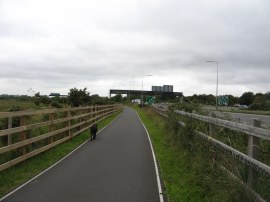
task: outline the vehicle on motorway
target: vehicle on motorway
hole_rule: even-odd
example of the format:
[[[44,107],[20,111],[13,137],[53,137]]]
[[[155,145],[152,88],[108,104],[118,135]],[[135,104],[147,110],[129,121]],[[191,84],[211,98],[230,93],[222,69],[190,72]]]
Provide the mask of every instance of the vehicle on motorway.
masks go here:
[[[235,104],[234,107],[238,107],[240,109],[245,109],[250,108],[246,105]]]

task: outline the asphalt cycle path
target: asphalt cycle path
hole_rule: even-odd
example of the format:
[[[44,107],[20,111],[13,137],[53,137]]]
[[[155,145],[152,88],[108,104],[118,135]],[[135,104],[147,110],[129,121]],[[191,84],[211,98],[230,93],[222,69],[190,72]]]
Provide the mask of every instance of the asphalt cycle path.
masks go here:
[[[31,181],[7,197],[2,200],[5,202],[64,202],[126,202],[157,202],[163,200],[160,194],[155,166],[150,144],[148,138],[147,134],[138,116],[134,110],[129,108],[124,108],[123,113],[111,124],[99,133],[95,141],[90,140],[62,161],[47,171]]]

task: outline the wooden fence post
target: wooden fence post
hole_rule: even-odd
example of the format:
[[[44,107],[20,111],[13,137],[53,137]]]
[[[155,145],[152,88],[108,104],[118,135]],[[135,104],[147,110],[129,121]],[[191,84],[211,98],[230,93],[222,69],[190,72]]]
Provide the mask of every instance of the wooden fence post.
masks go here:
[[[84,114],[83,113],[83,109],[79,109],[78,111],[78,115]],[[81,130],[83,126],[81,124],[79,127],[79,130]],[[79,123],[83,122],[82,121],[82,118],[79,118]]]
[[[51,132],[55,130],[55,124],[51,123],[53,122],[55,118],[55,114],[53,113],[52,112],[49,116],[49,118],[51,122],[50,130]],[[50,143],[53,143],[54,142],[54,138],[52,136],[50,139]]]
[[[217,133],[216,130],[216,125],[211,123],[209,123],[209,136],[214,137],[215,137]],[[216,116],[215,112],[210,112],[209,115],[210,117],[215,118],[216,118]]]
[[[8,117],[8,129],[12,128],[12,117]],[[12,143],[12,138],[11,134],[8,134],[8,145],[11,145]]]
[[[95,121],[95,106],[92,106],[92,119],[93,119],[91,124],[93,124]]]
[[[26,116],[22,116],[21,118],[20,116],[20,126],[22,126],[26,125],[26,120],[27,120]],[[22,131],[20,134],[20,141],[22,141],[26,140],[26,131]],[[23,147],[22,150],[22,155],[25,155],[26,153],[26,147]]]
[[[210,137],[214,137],[214,139],[216,135],[217,137],[217,128],[216,124],[210,123],[209,124],[209,135]],[[217,157],[217,153],[216,153],[214,148],[210,150],[210,156],[212,159],[212,169],[216,161]],[[213,110],[212,112],[210,112],[208,116],[213,117],[211,118],[216,118],[216,114]]]
[[[248,141],[248,150],[247,152],[248,156],[249,156],[255,159],[258,159],[259,155],[259,138],[254,136],[250,135]],[[257,118],[252,119],[253,121],[253,126],[256,127],[261,127],[261,121]]]
[[[95,124],[97,122],[98,110],[98,108],[96,104],[95,106]]]
[[[260,152],[259,138],[251,135],[249,135],[248,140],[247,155],[257,160],[259,159],[259,150]],[[251,187],[256,185],[256,181],[257,177],[256,174],[252,168],[249,169],[248,180],[248,185],[252,186]],[[255,127],[259,127],[261,126],[261,122],[260,119],[256,118],[253,118],[253,126]]]
[[[68,131],[68,135],[70,138],[71,140],[72,136],[72,133],[70,129]],[[67,111],[67,118],[69,118],[70,119],[71,115],[71,111]],[[70,127],[71,125],[71,121],[72,120],[68,120],[67,125],[67,127]]]
[[[87,120],[91,120],[91,115],[92,117],[91,112],[91,107],[89,107],[87,111],[88,115],[86,120],[89,121]],[[90,122],[86,125],[89,126],[91,125],[91,122]]]
[[[90,118],[91,120],[90,125],[91,125],[93,121],[92,122],[93,114],[93,106],[91,106],[90,111]]]

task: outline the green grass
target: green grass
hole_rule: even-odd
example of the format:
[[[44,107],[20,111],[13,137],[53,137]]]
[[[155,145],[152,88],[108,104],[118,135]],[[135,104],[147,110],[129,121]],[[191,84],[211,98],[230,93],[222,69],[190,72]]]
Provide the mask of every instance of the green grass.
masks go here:
[[[160,165],[160,169],[161,175],[165,184],[166,190],[166,196],[169,198],[170,202],[189,201],[201,201],[199,194],[195,194],[198,192],[198,187],[194,186],[192,182],[194,179],[194,175],[187,170],[187,154],[180,152],[178,148],[171,146],[168,136],[168,132],[165,127],[165,122],[162,117],[150,113],[146,113],[139,108],[135,107],[136,111],[138,112],[140,117],[144,123],[148,131],[152,141],[156,156]]]
[[[14,106],[16,106],[20,108],[20,110],[35,109],[40,109],[46,106],[40,105],[42,106],[36,106],[33,102],[29,101],[25,101],[9,98],[11,99],[5,99],[1,100],[0,98],[0,111],[3,112],[9,111]]]
[[[90,135],[89,131],[87,131],[75,137],[71,140],[57,146],[43,153],[24,162],[14,166],[6,170],[1,172],[0,179],[0,197],[1,197],[9,192],[13,189],[27,181],[55,163],[56,162],[68,154],[84,142],[89,139]],[[113,121],[119,114],[119,112],[105,119],[98,123],[98,128],[101,129]]]
[[[138,112],[148,131],[153,145],[156,156],[160,166],[160,172],[166,188],[165,194],[169,199],[170,202],[192,201],[238,201],[242,199],[246,201],[250,201],[246,197],[242,189],[238,184],[231,180],[219,169],[212,163],[212,158],[209,145],[200,145],[205,143],[196,138],[192,141],[200,141],[195,146],[195,150],[181,146],[180,139],[173,134],[169,128],[168,130],[168,124],[171,125],[166,120],[149,109],[145,108],[143,110],[136,106],[132,107]]]
[[[34,100],[29,98],[28,100],[22,100],[15,98],[10,98],[6,99],[0,99],[0,112],[7,112],[14,108],[14,107],[18,107],[20,111],[31,110],[36,110],[47,109],[52,108],[52,106],[48,106],[42,103],[38,104],[40,105],[35,105],[34,102]],[[60,104],[64,107],[68,107],[68,105],[66,104]]]

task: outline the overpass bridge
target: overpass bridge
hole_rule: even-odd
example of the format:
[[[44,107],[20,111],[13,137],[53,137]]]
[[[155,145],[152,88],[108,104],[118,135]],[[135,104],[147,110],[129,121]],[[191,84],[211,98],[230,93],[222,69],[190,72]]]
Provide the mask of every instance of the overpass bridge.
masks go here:
[[[134,95],[143,95],[141,94],[146,95],[152,96],[159,95],[173,95],[177,97],[182,97],[183,95],[183,93],[181,92],[170,92],[158,91],[154,91],[138,90],[127,90],[121,89],[123,90],[117,89],[110,89],[110,98],[112,94],[119,94],[123,95],[121,94]]]

